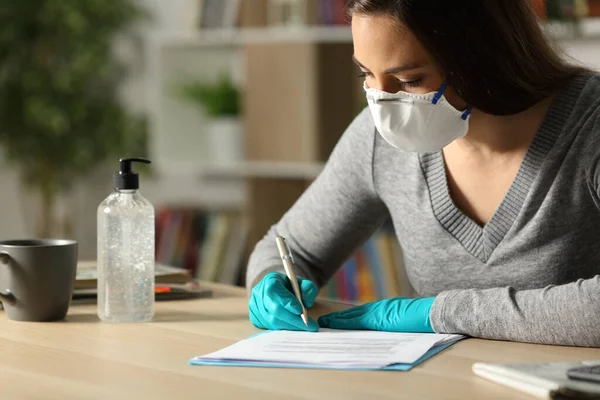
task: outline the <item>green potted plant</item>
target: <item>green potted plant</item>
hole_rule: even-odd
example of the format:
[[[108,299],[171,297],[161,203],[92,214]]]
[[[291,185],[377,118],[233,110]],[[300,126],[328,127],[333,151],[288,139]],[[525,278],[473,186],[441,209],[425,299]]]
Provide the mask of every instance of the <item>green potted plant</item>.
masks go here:
[[[177,89],[178,96],[196,106],[210,119],[207,128],[208,141],[213,164],[228,164],[237,162],[242,159],[242,131],[240,91],[233,82],[229,74],[223,74],[214,82],[192,81],[179,85]]]
[[[146,15],[133,0],[112,0],[108,2],[97,0],[29,0],[25,1],[7,0],[0,5],[0,148],[7,163],[18,170],[25,186],[38,194],[41,199],[41,212],[36,234],[41,237],[56,235],[69,236],[69,223],[55,222],[55,204],[58,196],[66,196],[75,182],[109,158],[113,159],[121,156],[142,155],[145,148],[144,118],[129,114],[121,102],[118,91],[125,71],[113,54],[113,44],[118,35],[125,33],[132,24]],[[58,230],[59,226],[67,226],[67,232]]]

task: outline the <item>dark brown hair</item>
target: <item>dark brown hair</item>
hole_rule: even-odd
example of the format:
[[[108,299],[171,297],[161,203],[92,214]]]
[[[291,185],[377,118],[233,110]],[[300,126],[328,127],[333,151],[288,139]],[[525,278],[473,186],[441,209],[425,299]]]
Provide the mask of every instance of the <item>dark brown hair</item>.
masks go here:
[[[520,112],[549,96],[564,85],[574,76],[587,70],[579,66],[568,64],[551,45],[544,35],[530,0],[347,0],[346,8],[351,17],[355,13],[370,15],[389,15],[409,29],[431,55],[442,72],[447,75],[449,85],[471,106],[487,113],[498,115],[506,115]]]

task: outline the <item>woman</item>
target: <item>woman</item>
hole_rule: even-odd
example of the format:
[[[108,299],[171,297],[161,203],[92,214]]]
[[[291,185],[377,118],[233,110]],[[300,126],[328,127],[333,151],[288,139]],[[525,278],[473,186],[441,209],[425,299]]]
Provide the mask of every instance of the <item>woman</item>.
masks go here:
[[[259,328],[316,330],[320,327],[465,334],[474,337],[551,344],[600,347],[600,77],[584,69],[564,62],[544,39],[528,0],[467,1],[463,0],[349,0],[347,7],[352,19],[354,60],[361,70],[369,106],[352,122],[332,153],[322,174],[256,247],[249,261],[247,280],[251,293],[249,302],[250,320]],[[367,240],[386,218],[391,218],[404,254],[406,271],[419,297],[385,299],[321,317],[305,326],[299,316],[302,310],[285,280],[274,237],[279,234],[287,238],[293,252],[305,305],[311,307],[318,291],[357,247]]]

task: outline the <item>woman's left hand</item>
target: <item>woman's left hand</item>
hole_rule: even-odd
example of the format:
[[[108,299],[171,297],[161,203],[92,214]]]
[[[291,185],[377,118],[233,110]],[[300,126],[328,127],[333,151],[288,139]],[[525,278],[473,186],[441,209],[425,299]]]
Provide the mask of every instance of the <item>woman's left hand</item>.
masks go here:
[[[326,328],[352,330],[377,330],[382,331],[405,332],[434,333],[430,320],[430,310],[435,298],[409,298],[397,297],[364,304],[341,311],[323,315],[317,320],[320,326]]]

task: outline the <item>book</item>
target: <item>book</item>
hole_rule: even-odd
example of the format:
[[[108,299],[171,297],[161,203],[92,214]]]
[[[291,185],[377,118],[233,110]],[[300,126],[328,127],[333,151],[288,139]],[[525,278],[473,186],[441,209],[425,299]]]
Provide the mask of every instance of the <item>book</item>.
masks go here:
[[[355,250],[327,283],[322,293],[328,300],[341,300],[347,302],[363,303],[397,296],[410,297],[416,296],[405,271],[403,256],[400,244],[391,226],[384,225]]]
[[[157,214],[156,239],[156,262],[190,271],[190,276],[200,280],[238,285],[243,267],[247,243],[248,225],[242,212],[235,209],[206,209],[191,207],[167,207],[159,210]]]
[[[205,298],[212,297],[212,290],[202,286],[197,282],[193,281],[183,284],[159,284],[155,285],[155,301],[176,300],[183,300],[199,298]],[[97,303],[97,288],[90,288],[88,289],[74,289],[72,297],[72,304],[82,304]]]
[[[589,360],[587,361],[540,363],[519,363],[507,364],[477,363],[473,364],[472,369],[475,374],[481,377],[531,395],[537,398],[550,399],[600,399],[600,384],[570,379],[566,374],[569,369],[586,365],[595,365],[600,364],[600,360]]]
[[[192,279],[190,271],[185,269],[171,266],[156,262],[155,267],[155,283],[168,283],[173,284],[178,283],[182,284],[189,283]],[[76,279],[74,287],[75,290],[82,289],[95,289],[97,286],[97,264],[95,260],[86,260],[84,261],[79,261],[77,267]]]

